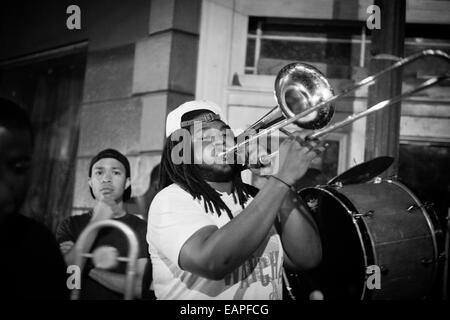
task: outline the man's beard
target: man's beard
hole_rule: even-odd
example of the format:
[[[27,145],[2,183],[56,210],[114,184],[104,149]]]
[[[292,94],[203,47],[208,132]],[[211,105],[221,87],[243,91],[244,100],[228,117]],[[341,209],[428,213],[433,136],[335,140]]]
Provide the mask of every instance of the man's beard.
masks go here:
[[[228,170],[220,170],[209,165],[196,165],[196,169],[201,177],[206,181],[213,182],[229,182],[234,180],[235,176],[241,172],[239,165],[234,164],[230,165],[225,165],[229,167]]]

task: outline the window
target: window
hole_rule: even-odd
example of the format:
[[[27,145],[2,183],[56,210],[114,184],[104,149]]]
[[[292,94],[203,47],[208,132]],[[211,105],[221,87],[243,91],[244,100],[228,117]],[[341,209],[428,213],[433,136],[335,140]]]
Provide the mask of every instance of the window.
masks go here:
[[[362,69],[367,68],[370,57],[370,31],[365,27],[365,22],[355,21],[319,20],[272,18],[263,18],[251,17],[249,21],[247,44],[245,73],[253,74],[276,75],[283,65],[296,61],[312,64],[324,73],[327,78],[344,79],[350,79],[361,78],[365,73]],[[438,25],[408,24],[405,30],[405,45],[404,56],[429,48],[443,50],[450,53],[450,26]],[[427,59],[406,67],[404,73],[409,80],[427,77],[431,74],[436,74],[441,70],[445,62],[441,62],[436,59]]]
[[[251,18],[249,24],[246,63],[246,73],[261,74],[276,74],[281,67],[291,62],[301,61],[313,64],[321,70],[327,69],[326,76],[336,78],[351,78],[351,67],[364,67],[365,60],[365,26],[360,22],[348,22],[298,19]]]
[[[450,26],[430,25],[411,24],[406,26],[405,39],[404,56],[408,56],[414,53],[427,49],[438,49],[450,54]],[[448,69],[448,63],[440,59],[428,58],[427,59],[419,60],[412,64],[405,67],[403,71],[403,75],[404,83],[415,85],[421,83],[425,79],[439,74],[444,70]]]

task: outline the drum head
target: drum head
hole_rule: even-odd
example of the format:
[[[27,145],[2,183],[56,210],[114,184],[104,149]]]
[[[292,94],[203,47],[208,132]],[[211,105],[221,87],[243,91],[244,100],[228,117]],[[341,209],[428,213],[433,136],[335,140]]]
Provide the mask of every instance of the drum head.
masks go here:
[[[319,188],[309,188],[299,191],[300,195],[311,210],[319,229],[322,245],[322,262],[316,269],[296,276],[296,285],[304,287],[298,288],[299,292],[318,290],[322,292],[325,300],[359,300],[364,296],[366,256],[360,229],[353,221],[352,217],[347,210],[346,199],[341,197],[337,193],[330,190]]]

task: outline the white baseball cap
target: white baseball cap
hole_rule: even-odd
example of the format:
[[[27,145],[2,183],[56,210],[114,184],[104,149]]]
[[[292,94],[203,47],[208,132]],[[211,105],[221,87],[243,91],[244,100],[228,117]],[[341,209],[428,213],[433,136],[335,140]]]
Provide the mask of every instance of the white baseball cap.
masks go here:
[[[219,116],[222,121],[224,121],[223,113],[221,108],[215,103],[211,101],[205,100],[192,100],[194,101],[189,101],[182,104],[168,114],[166,120],[166,137],[169,137],[172,133],[181,128],[182,116],[187,113],[192,111],[199,110],[207,110],[212,112]]]

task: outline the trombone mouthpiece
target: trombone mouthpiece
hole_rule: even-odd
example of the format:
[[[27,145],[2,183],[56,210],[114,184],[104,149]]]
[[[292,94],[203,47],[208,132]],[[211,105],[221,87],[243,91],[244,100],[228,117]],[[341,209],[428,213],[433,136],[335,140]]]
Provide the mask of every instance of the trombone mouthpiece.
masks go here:
[[[234,162],[234,152],[226,151],[218,153],[214,156],[215,158],[215,163],[222,164],[224,164],[229,163],[229,159],[231,155],[232,156]]]

